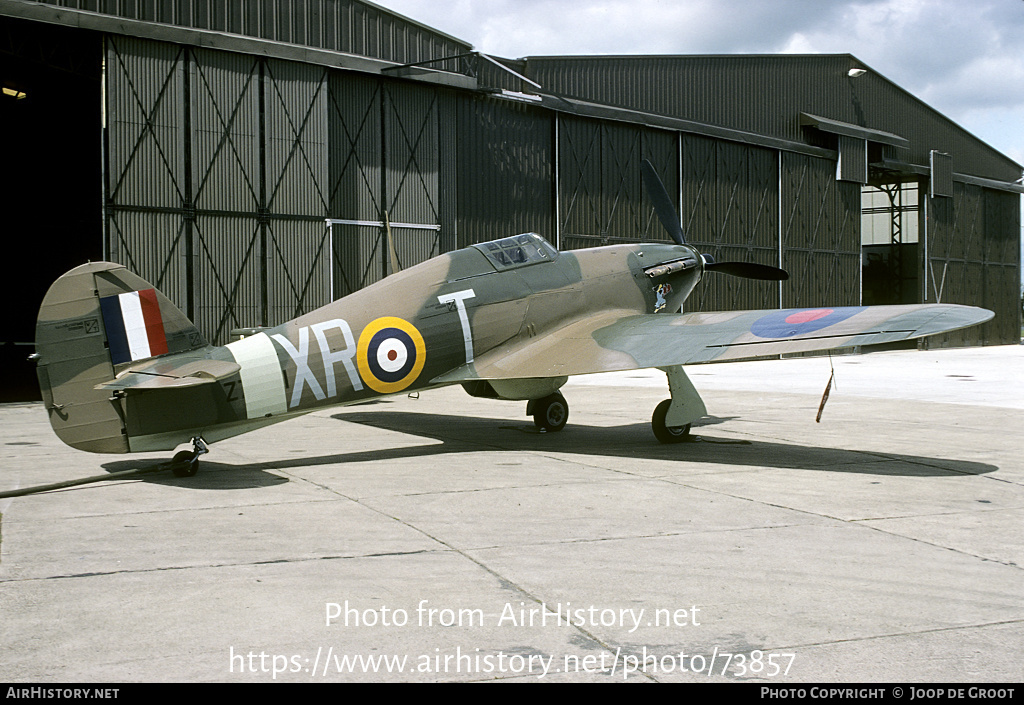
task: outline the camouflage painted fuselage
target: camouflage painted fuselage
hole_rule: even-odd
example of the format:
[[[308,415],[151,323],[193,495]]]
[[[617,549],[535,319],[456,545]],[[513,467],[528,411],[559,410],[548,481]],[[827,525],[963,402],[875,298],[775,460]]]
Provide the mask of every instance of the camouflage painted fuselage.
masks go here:
[[[70,446],[97,452],[167,451],[197,436],[217,441],[326,406],[356,403],[380,396],[475,380],[482,394],[503,398],[532,400],[554,392],[565,380],[555,365],[532,377],[528,367],[508,369],[508,358],[521,348],[533,347],[577,323],[606,313],[610,320],[626,315],[677,312],[702,275],[701,257],[687,245],[643,244],[558,253],[549,247],[546,260],[498,265],[477,246],[439,256],[291,321],[221,347],[205,345],[187,319],[167,299],[120,266],[98,262],[75,269],[55,284],[41,310],[37,336],[40,383],[55,431]],[[106,305],[120,294],[154,290],[162,313],[168,351],[154,357],[118,361],[98,347],[113,327]],[[674,270],[652,277],[645,271],[667,262],[676,264]],[[623,352],[623,370],[635,366]],[[580,345],[598,345],[590,335]],[[76,330],[73,342],[65,333]]]

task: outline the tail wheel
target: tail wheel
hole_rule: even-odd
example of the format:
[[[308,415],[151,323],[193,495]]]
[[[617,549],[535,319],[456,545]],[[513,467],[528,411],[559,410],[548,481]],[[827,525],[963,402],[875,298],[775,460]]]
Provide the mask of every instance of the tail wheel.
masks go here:
[[[199,463],[198,456],[192,451],[184,450],[175,454],[172,460],[172,472],[177,477],[191,477],[197,474],[199,467]]]
[[[569,408],[567,401],[561,394],[553,394],[533,402],[533,411],[534,423],[539,429],[553,432],[562,430],[567,423]]]
[[[683,442],[690,435],[691,423],[684,426],[671,427],[666,425],[665,420],[669,409],[671,405],[671,399],[666,399],[659,403],[654,412],[652,418],[652,428],[655,436],[659,442],[667,444]]]

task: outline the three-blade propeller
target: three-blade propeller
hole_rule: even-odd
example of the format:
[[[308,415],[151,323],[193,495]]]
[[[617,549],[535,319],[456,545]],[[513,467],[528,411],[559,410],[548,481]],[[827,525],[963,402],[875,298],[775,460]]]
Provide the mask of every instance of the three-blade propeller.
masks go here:
[[[641,168],[645,190],[653,202],[659,220],[674,242],[679,245],[687,245],[678,214],[664,185],[652,164],[646,159],[642,161]],[[702,255],[705,271],[715,271],[734,276],[757,280],[772,281],[788,280],[789,276],[785,270],[767,265],[745,262],[715,262],[710,257]]]

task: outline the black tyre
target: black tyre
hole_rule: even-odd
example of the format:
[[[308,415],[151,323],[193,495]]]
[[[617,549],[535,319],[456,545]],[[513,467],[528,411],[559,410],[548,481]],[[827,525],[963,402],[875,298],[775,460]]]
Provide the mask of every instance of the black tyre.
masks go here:
[[[185,450],[176,453],[172,460],[172,472],[177,477],[191,477],[197,474],[199,467],[198,457],[194,457],[194,452]]]
[[[682,442],[688,437],[691,427],[691,423],[684,426],[672,427],[666,426],[665,420],[669,409],[671,405],[671,399],[666,399],[659,403],[654,412],[652,418],[652,428],[655,436],[659,442],[668,444]]]
[[[569,411],[568,403],[562,395],[556,393],[535,401],[533,415],[535,425],[542,430],[554,432],[562,430],[567,423]]]

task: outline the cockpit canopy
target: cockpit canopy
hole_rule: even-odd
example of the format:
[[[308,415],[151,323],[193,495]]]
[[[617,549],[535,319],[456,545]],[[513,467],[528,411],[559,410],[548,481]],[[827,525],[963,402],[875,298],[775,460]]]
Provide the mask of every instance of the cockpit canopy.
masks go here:
[[[542,237],[535,233],[526,233],[489,242],[472,245],[484,254],[496,269],[500,271],[517,268],[543,262],[553,261],[558,255],[558,251]]]

